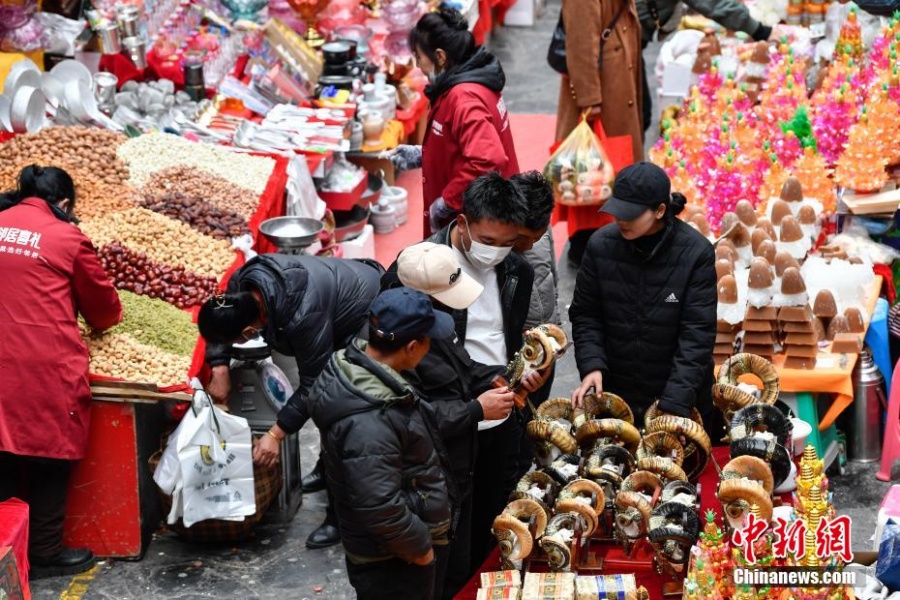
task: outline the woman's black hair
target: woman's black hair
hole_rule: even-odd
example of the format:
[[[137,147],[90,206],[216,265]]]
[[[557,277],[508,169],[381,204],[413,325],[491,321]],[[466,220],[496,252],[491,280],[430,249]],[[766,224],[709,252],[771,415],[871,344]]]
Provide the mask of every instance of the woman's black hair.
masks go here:
[[[433,63],[437,63],[436,50],[441,49],[445,52],[448,62],[445,69],[465,63],[475,52],[477,47],[474,37],[468,28],[468,23],[463,15],[455,9],[443,8],[439,11],[424,15],[410,32],[409,37],[409,43],[413,51],[422,51]]]
[[[215,296],[206,301],[199,311],[198,320],[198,328],[200,333],[207,342],[218,344],[232,344],[238,339],[245,328],[252,325],[260,316],[260,310],[255,298],[251,292],[243,291],[242,292],[221,294]]]
[[[66,217],[74,212],[76,197],[74,182],[71,177],[65,170],[55,167],[42,167],[35,164],[24,168],[19,174],[17,189],[3,193],[0,197],[0,212],[16,205],[24,199],[34,197],[42,199],[53,207],[57,207],[60,202],[67,199],[70,201]]]
[[[668,202],[664,203],[666,207],[666,217],[669,219],[673,219],[684,210],[687,202],[687,198],[679,192],[672,192]]]

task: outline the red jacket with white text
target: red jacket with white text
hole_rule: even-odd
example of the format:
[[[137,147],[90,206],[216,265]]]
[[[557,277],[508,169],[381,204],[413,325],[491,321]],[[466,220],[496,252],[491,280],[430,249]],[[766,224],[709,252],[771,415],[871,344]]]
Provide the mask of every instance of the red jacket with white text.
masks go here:
[[[0,451],[21,455],[73,460],[83,458],[87,445],[91,398],[88,375],[89,361],[87,347],[80,334],[77,317],[80,312],[88,324],[97,329],[107,329],[122,320],[122,308],[116,291],[100,263],[93,245],[77,227],[58,218],[44,199],[28,198],[0,213],[0,286],[0,405]]]
[[[424,236],[430,235],[428,208],[441,196],[449,208],[459,213],[462,208],[462,195],[472,180],[490,171],[497,171],[507,178],[519,171],[508,114],[501,93],[506,81],[499,61],[481,47],[466,63],[455,70],[440,74],[434,84],[426,90],[432,103],[423,145],[423,198],[425,207]]]

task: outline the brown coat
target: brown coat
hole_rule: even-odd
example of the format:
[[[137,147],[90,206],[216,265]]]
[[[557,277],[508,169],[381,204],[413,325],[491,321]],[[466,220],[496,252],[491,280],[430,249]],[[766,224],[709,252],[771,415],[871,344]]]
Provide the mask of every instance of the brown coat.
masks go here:
[[[602,104],[601,120],[608,136],[632,135],[635,162],[643,159],[643,136],[641,98],[641,33],[634,0],[563,0],[562,10],[566,31],[566,44],[568,75],[562,77],[558,109],[557,140],[563,139],[574,129],[584,109],[597,104]],[[621,2],[629,3],[615,24],[615,29],[603,46],[602,69],[598,69],[601,33],[615,17]]]
[[[635,162],[643,160],[642,90],[641,71],[641,31],[634,0],[563,0],[562,11],[566,32],[566,45],[568,76],[562,76],[558,108],[556,141],[564,140],[578,123],[584,110],[596,104],[602,105],[601,118],[605,132],[610,137],[631,135]],[[555,220],[568,220],[569,235],[580,229],[592,229],[609,222],[607,215],[597,213],[596,207],[560,207]],[[621,6],[620,2],[628,2],[616,23],[614,31],[604,43],[602,69],[598,68],[601,33],[612,21]]]

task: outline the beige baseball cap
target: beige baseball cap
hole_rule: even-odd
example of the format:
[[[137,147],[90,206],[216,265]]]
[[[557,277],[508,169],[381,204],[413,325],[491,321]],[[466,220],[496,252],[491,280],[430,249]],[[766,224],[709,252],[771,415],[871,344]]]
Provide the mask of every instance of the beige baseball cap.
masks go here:
[[[459,310],[466,309],[479,297],[483,290],[483,286],[470,276],[463,272],[456,255],[450,246],[426,242],[421,242],[402,251],[397,260],[399,278],[403,285],[422,292],[451,308]]]

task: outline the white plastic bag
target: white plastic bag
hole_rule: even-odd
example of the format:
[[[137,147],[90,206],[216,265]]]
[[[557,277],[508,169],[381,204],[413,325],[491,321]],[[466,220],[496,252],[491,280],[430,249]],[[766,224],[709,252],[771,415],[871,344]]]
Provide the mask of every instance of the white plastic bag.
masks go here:
[[[183,479],[182,496],[184,526],[189,527],[197,522],[209,519],[234,519],[253,515],[256,511],[254,478],[252,460],[252,440],[250,427],[246,419],[228,414],[207,402],[193,420],[193,424],[182,431],[177,441],[179,459]],[[192,410],[184,418],[193,416]]]
[[[172,495],[172,508],[166,520],[172,525],[181,517],[186,527],[207,519],[240,521],[256,513],[255,488],[252,460],[252,440],[250,427],[246,419],[231,415],[214,406],[205,392],[199,389],[195,394],[192,406],[176,429],[170,436],[153,478],[163,492]]]

